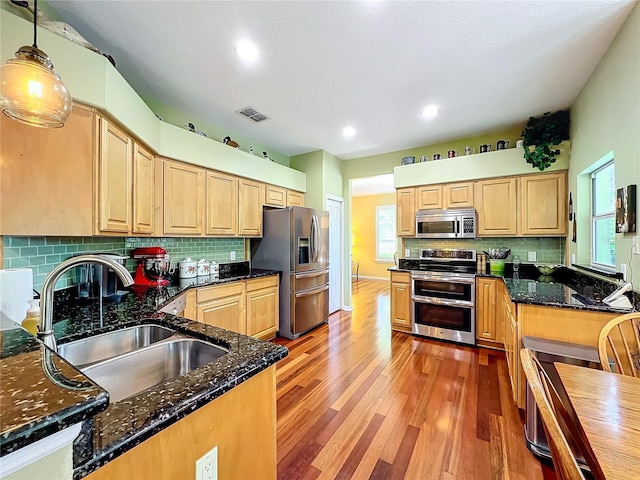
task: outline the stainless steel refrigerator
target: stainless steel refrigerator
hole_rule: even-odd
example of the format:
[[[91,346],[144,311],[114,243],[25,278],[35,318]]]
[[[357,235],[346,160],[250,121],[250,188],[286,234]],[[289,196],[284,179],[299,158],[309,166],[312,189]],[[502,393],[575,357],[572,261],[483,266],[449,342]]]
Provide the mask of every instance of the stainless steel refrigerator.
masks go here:
[[[283,209],[263,211],[263,238],[253,240],[251,246],[251,263],[254,268],[281,270],[279,335],[292,340],[328,320],[329,283],[328,243],[329,235],[329,219],[328,212],[302,207],[288,207]]]

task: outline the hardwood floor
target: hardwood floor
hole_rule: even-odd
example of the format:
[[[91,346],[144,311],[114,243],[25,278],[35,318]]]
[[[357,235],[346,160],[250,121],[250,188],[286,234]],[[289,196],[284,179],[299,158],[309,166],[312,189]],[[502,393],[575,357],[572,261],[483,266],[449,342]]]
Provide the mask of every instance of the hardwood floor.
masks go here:
[[[549,474],[526,448],[521,418],[511,399],[506,361],[503,353],[433,341],[391,331],[389,323],[389,282],[362,279],[353,285],[353,312],[338,312],[331,316],[328,323],[294,341],[278,338],[277,342],[287,346],[291,352],[277,367],[278,478],[282,480],[305,479],[436,479],[442,480],[537,479],[548,478]]]

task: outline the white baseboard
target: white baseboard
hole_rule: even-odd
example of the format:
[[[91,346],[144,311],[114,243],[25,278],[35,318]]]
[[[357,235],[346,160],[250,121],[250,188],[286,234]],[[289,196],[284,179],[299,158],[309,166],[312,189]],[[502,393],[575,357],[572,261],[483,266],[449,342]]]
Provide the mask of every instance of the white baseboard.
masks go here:
[[[353,306],[349,305],[343,305],[341,309],[341,310],[346,311],[353,311]]]
[[[360,275],[359,274],[359,279],[381,280],[389,281],[389,277],[370,276]],[[353,280],[352,278],[352,283],[357,283],[354,278]]]

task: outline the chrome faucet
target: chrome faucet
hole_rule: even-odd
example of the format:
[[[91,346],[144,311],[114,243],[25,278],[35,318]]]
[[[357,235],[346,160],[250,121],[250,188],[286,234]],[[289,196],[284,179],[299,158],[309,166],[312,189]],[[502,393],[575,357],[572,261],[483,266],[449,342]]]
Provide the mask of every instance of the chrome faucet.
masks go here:
[[[62,262],[49,273],[43,284],[41,295],[41,317],[38,336],[46,345],[57,352],[57,347],[53,331],[53,305],[54,289],[57,282],[62,275],[69,270],[77,265],[89,263],[95,263],[113,269],[120,279],[125,287],[132,285],[134,281],[132,276],[124,266],[105,256],[97,254],[85,254],[72,257]]]

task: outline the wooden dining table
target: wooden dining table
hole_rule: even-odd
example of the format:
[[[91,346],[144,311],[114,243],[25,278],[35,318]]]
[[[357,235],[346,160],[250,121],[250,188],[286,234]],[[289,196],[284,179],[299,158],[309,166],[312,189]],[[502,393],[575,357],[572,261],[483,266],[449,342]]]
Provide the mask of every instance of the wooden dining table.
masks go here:
[[[640,378],[636,378],[562,363],[554,363],[555,366],[582,429],[607,480],[640,480]]]

